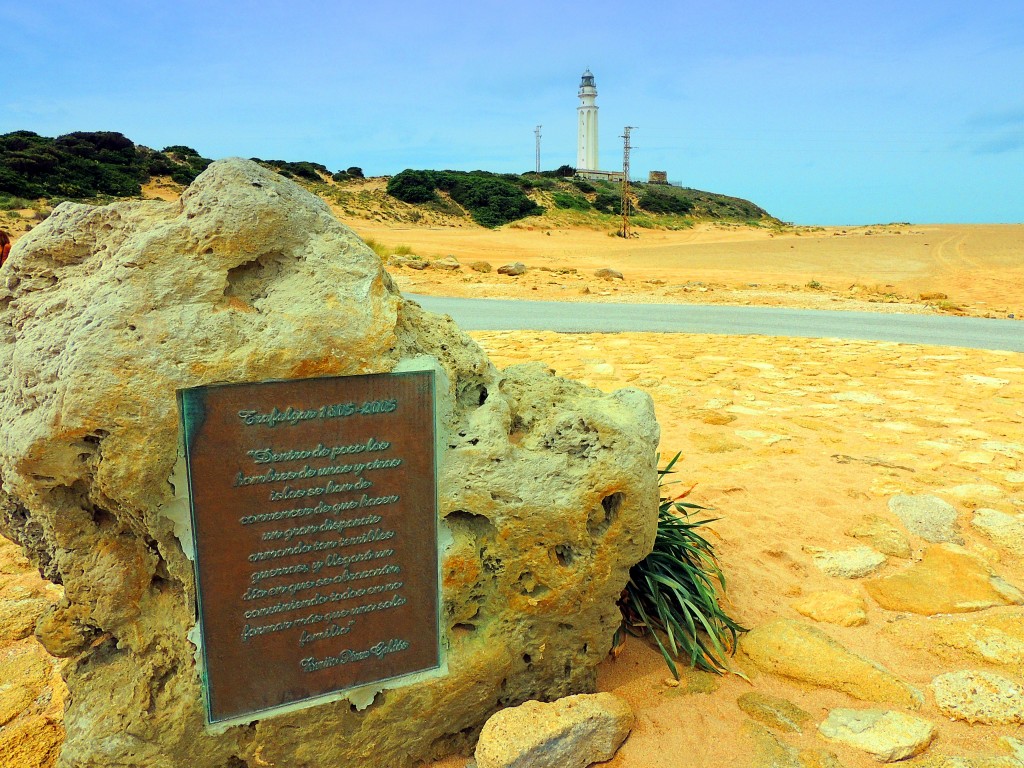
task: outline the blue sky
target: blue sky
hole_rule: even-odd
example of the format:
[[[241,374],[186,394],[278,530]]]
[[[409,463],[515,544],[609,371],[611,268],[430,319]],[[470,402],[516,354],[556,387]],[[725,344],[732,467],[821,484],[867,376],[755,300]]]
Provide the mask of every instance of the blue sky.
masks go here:
[[[602,168],[621,168],[622,126],[633,125],[633,174],[659,168],[686,186],[745,197],[785,220],[809,224],[912,222],[1024,222],[1024,0],[837,2],[822,0],[633,2],[468,2],[220,1],[192,2],[0,0],[5,76],[0,87],[0,133],[25,128],[50,137],[76,130],[115,130],[148,147],[187,144],[208,157],[242,156],[322,162],[333,170],[358,164],[370,175],[391,174],[408,167],[526,172],[534,167],[534,125],[543,124],[542,166],[574,165],[576,91],[582,71],[589,66],[597,78]]]

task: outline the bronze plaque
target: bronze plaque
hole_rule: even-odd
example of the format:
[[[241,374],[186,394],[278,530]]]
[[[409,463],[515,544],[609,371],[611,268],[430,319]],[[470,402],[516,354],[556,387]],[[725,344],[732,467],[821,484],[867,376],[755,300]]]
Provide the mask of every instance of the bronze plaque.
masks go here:
[[[439,667],[439,611],[433,372],[411,372],[191,388],[179,392],[191,504],[207,715],[210,723],[232,720],[339,691]]]

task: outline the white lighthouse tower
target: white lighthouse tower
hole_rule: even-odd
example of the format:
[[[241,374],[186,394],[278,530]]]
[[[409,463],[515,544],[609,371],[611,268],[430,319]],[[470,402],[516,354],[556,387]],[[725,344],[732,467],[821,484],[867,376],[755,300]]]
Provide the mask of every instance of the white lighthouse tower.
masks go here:
[[[595,103],[597,93],[594,76],[588,69],[583,73],[578,93],[580,104],[578,108],[578,138],[577,171],[588,170],[598,170],[598,108]]]

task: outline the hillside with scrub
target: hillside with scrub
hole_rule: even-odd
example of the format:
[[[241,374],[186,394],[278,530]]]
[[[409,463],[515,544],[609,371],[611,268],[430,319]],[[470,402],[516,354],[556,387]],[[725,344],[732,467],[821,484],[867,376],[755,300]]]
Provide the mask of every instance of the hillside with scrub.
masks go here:
[[[398,223],[496,228],[508,225],[567,226],[612,230],[621,225],[622,185],[576,178],[570,166],[540,173],[502,174],[487,171],[423,170],[406,169],[392,177],[365,178],[362,168],[352,166],[334,171],[319,162],[252,159],[322,196],[341,216]],[[24,213],[38,220],[62,200],[104,202],[115,198],[174,197],[212,162],[190,146],[174,145],[158,150],[139,145],[119,132],[76,132],[52,138],[24,130],[0,135],[0,211]],[[631,224],[638,228],[679,230],[704,221],[776,225],[780,223],[761,207],[740,198],[674,186],[634,182],[629,193]]]

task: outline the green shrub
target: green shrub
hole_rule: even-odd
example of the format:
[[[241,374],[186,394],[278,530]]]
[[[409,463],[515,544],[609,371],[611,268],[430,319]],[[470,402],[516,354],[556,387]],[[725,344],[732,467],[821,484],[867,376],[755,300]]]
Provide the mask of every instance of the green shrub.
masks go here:
[[[366,238],[364,242],[379,258],[384,259],[389,255],[389,249],[384,244],[372,238]]]
[[[546,190],[556,189],[555,182],[550,178],[538,174],[533,171],[518,177],[517,183],[524,188]]]
[[[211,161],[187,147],[172,146],[165,153],[138,146],[122,134],[114,132],[76,132],[53,138],[44,137],[29,131],[18,131],[0,136],[0,192],[25,198],[62,197],[73,199],[92,198],[106,195],[115,197],[132,196],[141,194],[141,184],[154,175],[170,175],[183,183],[190,183]]]
[[[19,209],[24,209],[32,207],[32,202],[26,199],[15,196],[11,196],[0,194],[0,210],[11,211],[15,211]]]
[[[603,213],[621,213],[621,195],[617,193],[602,190],[598,192],[596,197],[592,204],[594,209]]]
[[[631,569],[629,581],[620,600],[624,631],[639,636],[652,636],[673,675],[680,678],[674,660],[685,659],[690,666],[706,671],[721,673],[728,671],[727,656],[734,652],[739,634],[748,630],[727,615],[720,605],[719,589],[723,594],[727,583],[715,556],[713,546],[699,530],[716,519],[695,520],[692,516],[704,508],[694,503],[681,501],[692,491],[693,487],[675,498],[662,496],[659,503],[657,532],[653,552]],[[671,473],[681,454],[676,454],[659,473],[659,487],[663,489],[665,477]]]
[[[173,145],[163,148],[162,153],[168,155],[176,155],[181,158],[186,158],[192,156],[199,157],[199,153],[194,149],[184,145]]]
[[[579,178],[573,179],[572,183],[583,193],[588,194],[596,192],[596,187],[585,179]]]
[[[539,213],[544,210],[527,197],[519,182],[519,177],[510,174],[497,175],[481,171],[468,172],[454,171],[434,171],[406,169],[389,180],[387,187],[388,194],[409,204],[434,203],[440,201],[436,191],[446,191],[453,201],[467,210],[475,221],[483,226],[496,227],[523,217]]]
[[[331,176],[332,179],[337,182],[346,181],[354,179],[361,179],[365,178],[363,171],[360,167],[352,166],[344,170],[340,170]]]
[[[425,203],[437,199],[436,191],[437,185],[437,174],[432,171],[421,171],[406,169],[391,178],[388,182],[386,189],[387,193],[397,199],[410,204]]]
[[[638,206],[642,209],[651,213],[685,215],[693,211],[694,205],[693,201],[687,197],[676,194],[669,194],[647,190],[638,198]]]
[[[586,198],[563,192],[556,192],[552,195],[555,205],[559,208],[573,210],[584,211],[591,210],[592,206]]]
[[[308,181],[317,182],[323,181],[323,176],[331,176],[330,171],[322,164],[306,161],[263,160],[256,158],[251,158],[256,162],[289,178],[298,179],[304,179]]]

